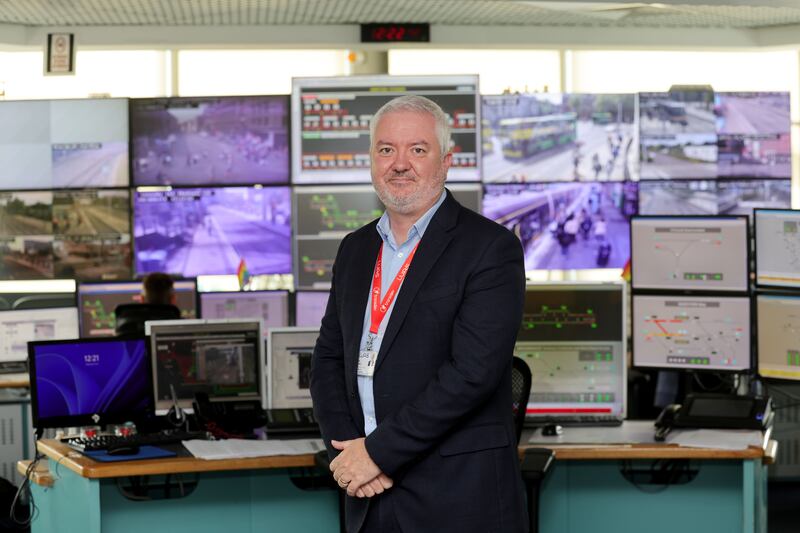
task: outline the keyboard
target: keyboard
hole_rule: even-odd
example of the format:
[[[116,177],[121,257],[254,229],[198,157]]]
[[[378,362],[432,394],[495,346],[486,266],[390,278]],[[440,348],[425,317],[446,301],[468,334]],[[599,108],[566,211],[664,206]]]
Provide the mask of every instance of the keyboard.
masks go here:
[[[178,431],[180,432],[143,434],[135,434],[127,436],[109,435],[99,435],[92,437],[69,437],[61,440],[68,446],[80,452],[110,450],[120,447],[141,446],[147,445],[158,446],[179,443],[185,440],[209,440],[206,432],[192,432]]]
[[[590,427],[594,426],[599,427],[613,427],[622,425],[623,420],[617,417],[598,415],[583,415],[579,416],[558,418],[554,417],[538,418],[525,424],[535,427],[551,424],[555,424],[567,427],[572,427],[581,426]]]

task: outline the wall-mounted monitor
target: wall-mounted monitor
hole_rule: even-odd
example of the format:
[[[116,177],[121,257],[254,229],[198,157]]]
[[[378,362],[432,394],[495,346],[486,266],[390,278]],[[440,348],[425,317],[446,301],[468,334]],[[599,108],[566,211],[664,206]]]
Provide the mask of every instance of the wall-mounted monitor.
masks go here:
[[[134,194],[134,232],[135,268],[137,276],[152,272],[165,272],[186,277],[219,274],[236,274],[242,260],[251,275],[291,273],[291,211],[289,187],[228,187],[224,188],[188,188],[156,190],[137,190]]]
[[[608,283],[566,283],[528,284],[522,321],[514,351],[531,367],[533,380],[527,408],[527,418],[537,420],[549,417],[567,418],[584,415],[596,415],[622,418],[625,413],[626,380],[625,287],[624,282]]]
[[[80,311],[81,331],[81,337],[98,337],[114,335],[116,321],[114,310],[118,305],[142,302],[142,281],[137,281],[118,282],[80,283],[78,287],[78,307]],[[176,305],[180,310],[183,318],[195,318],[197,314],[196,307],[196,282],[192,280],[176,280],[173,286],[176,297]]]
[[[72,278],[82,280],[104,280],[127,279],[131,278],[130,203],[130,192],[126,190],[96,190],[58,191],[53,192],[54,274],[58,278]]]
[[[65,308],[35,309],[0,311],[0,363],[17,362],[25,361],[28,356],[27,343],[31,341],[70,339],[79,337],[78,311],[75,307]]]
[[[121,189],[85,189],[76,190],[0,192],[0,251],[3,259],[0,265],[0,279],[57,278],[89,280],[129,278],[131,269],[129,191]]]
[[[639,183],[640,198],[639,205],[639,215],[707,215],[726,214],[731,215],[752,214],[753,209],[762,207],[779,208],[791,206],[791,180],[771,179],[731,180],[724,179],[708,180],[672,180],[644,181]]]
[[[202,186],[225,185],[286,184],[289,180],[289,100],[287,96],[228,96],[224,97],[186,97],[135,99],[131,100],[130,114],[133,168],[133,182],[135,186],[154,185]]]
[[[718,174],[722,177],[791,178],[790,105],[790,94],[786,92],[738,92],[736,93],[715,93],[714,109],[719,137]]]
[[[755,252],[756,284],[762,286],[800,288],[800,210],[775,210],[757,209],[754,216],[755,226]]]
[[[753,216],[754,208],[791,208],[791,179],[775,179],[725,180],[719,179],[717,183],[718,214]]]
[[[647,295],[634,295],[632,312],[633,366],[691,370],[742,371],[751,369],[751,354],[750,299],[746,297],[709,297],[670,295],[661,296]]]
[[[575,94],[537,93],[482,97],[482,153],[484,182],[599,181],[638,180],[638,133],[635,122],[635,94]]]
[[[329,288],[333,263],[339,244],[344,236],[381,217],[384,207],[370,185],[340,185],[326,186],[294,187],[293,192],[295,230],[294,271],[296,288],[322,289]],[[482,191],[479,184],[448,184],[447,188],[461,205],[476,212],[480,212]]]
[[[0,189],[26,189],[127,187],[129,183],[128,136],[128,99],[82,99],[78,100],[0,101],[0,122],[3,126],[0,136]]]
[[[800,380],[800,295],[777,295],[759,294],[757,298],[757,350],[758,372],[761,376],[785,379]]]
[[[632,245],[632,288],[637,289],[717,291],[734,291],[747,292],[749,285],[749,238],[747,217],[680,217],[637,216],[633,218],[631,225]]]
[[[641,148],[640,153],[640,175],[642,180],[659,179],[714,179],[717,175],[717,135],[713,102],[710,98],[710,93],[697,91],[684,93],[639,93],[639,124]]]
[[[292,92],[292,182],[298,184],[370,183],[369,126],[371,117],[380,107],[393,98],[406,94],[416,94],[428,97],[440,105],[449,118],[452,140],[453,161],[448,176],[449,181],[479,181],[481,168],[479,144],[480,120],[480,108],[477,76],[387,76],[383,75],[316,78],[294,78]]]
[[[237,318],[260,319],[262,324],[262,332],[265,336],[269,328],[276,327],[285,327],[289,325],[289,293],[285,291],[243,291],[241,292],[213,292],[200,294],[200,314],[203,319],[214,319]]]
[[[483,214],[514,232],[521,239],[524,249],[526,270],[622,268],[628,260],[630,252],[629,218],[637,212],[638,186],[636,182],[508,184],[486,184],[483,199]]]

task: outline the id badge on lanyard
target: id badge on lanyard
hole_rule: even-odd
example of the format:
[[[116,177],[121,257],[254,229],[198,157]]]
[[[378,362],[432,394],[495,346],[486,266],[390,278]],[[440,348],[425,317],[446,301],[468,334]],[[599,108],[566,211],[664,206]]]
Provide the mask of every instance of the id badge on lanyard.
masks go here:
[[[371,323],[364,349],[360,350],[359,355],[357,371],[358,376],[372,377],[374,374],[378,353],[373,347],[375,341],[378,337],[380,326],[395,298],[411,264],[419,243],[417,244],[408,256],[397,275],[391,284],[382,301],[380,297],[382,276],[382,265],[383,245],[378,256],[374,270],[371,297],[371,311],[370,315]]]

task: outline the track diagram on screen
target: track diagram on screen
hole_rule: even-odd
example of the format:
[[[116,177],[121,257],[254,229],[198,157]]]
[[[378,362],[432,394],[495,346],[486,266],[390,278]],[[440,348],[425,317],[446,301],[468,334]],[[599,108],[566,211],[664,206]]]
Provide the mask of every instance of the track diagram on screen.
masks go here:
[[[566,305],[554,307],[542,305],[540,311],[535,313],[527,313],[523,315],[522,329],[531,330],[536,328],[551,327],[559,329],[569,326],[574,327],[584,327],[594,329],[598,328],[598,320],[592,308],[586,308],[583,310],[572,310]]]
[[[736,364],[735,355],[747,351],[747,326],[729,317],[707,318],[696,312],[690,311],[680,311],[675,313],[653,314],[644,317],[643,335],[645,342],[656,344],[659,349],[648,348],[652,352],[659,351],[665,356],[667,363],[708,365],[713,364]]]
[[[707,272],[689,271],[686,266],[682,264],[684,257],[713,257],[720,253],[724,243],[719,236],[704,236],[699,238],[686,235],[680,235],[669,238],[659,238],[653,245],[653,251],[660,257],[670,258],[672,264],[668,266],[665,258],[663,263],[669,270],[669,279],[673,280],[696,281],[723,281],[723,272]]]

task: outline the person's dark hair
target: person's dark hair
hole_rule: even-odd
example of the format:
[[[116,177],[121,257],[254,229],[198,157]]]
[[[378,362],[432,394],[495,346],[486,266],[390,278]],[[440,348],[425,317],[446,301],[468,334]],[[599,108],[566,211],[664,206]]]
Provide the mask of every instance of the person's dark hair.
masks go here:
[[[172,303],[171,299],[173,292],[173,280],[169,275],[162,273],[150,273],[143,278],[143,293],[144,303],[156,304],[160,304],[164,305]]]

